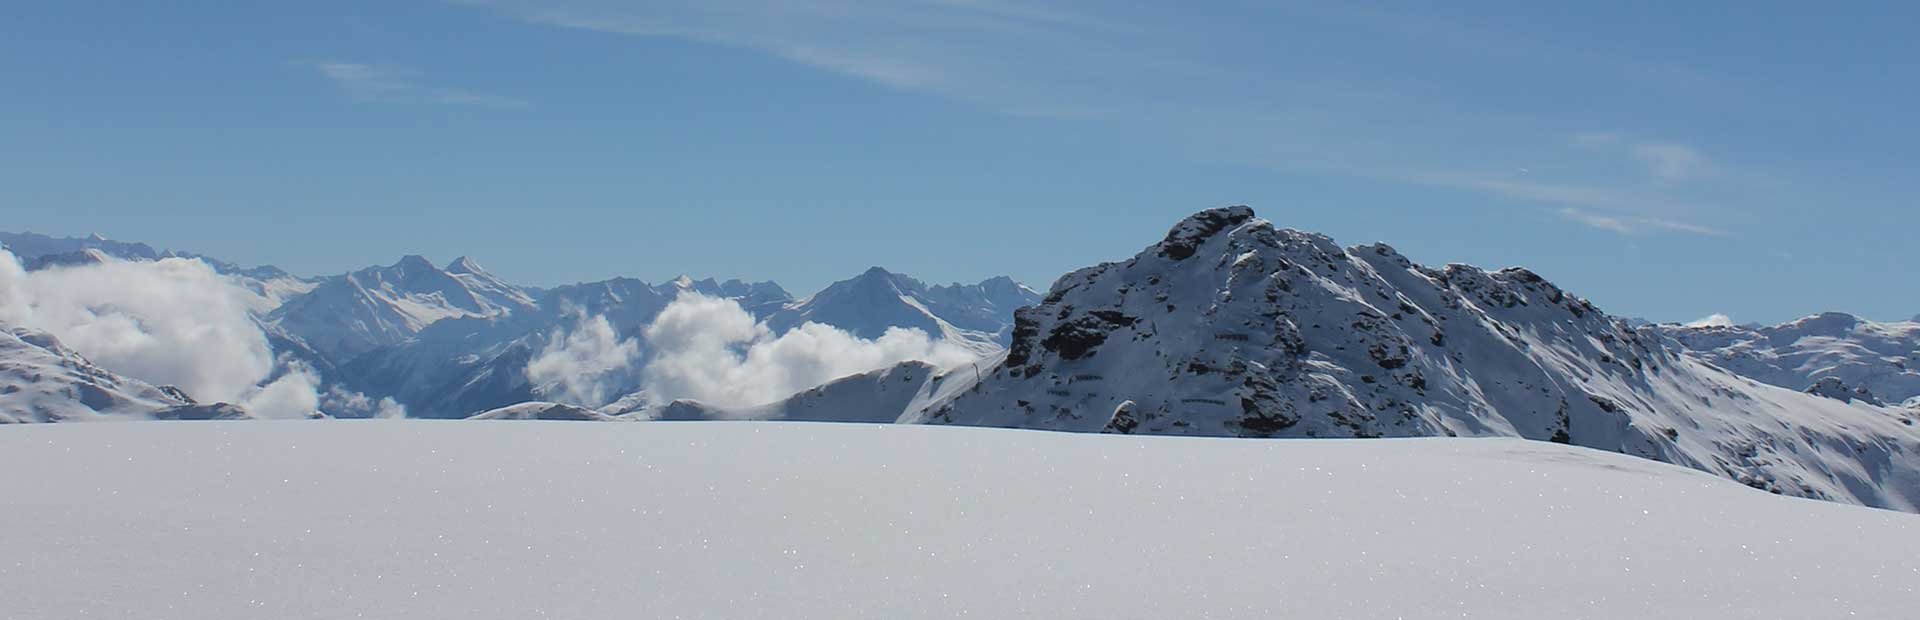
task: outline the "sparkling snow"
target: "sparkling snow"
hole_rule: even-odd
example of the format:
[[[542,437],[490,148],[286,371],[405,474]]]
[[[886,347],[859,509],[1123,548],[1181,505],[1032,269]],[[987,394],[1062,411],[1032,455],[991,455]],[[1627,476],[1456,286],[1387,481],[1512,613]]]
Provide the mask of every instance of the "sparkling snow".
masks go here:
[[[1769,495],[1703,473],[1612,453],[1514,439],[1256,440],[1123,437],[984,429],[816,424],[364,421],[53,425],[0,429],[0,494],[9,526],[0,531],[0,617],[188,619],[451,618],[1273,618],[1758,618],[1911,617],[1920,600],[1920,516]]]

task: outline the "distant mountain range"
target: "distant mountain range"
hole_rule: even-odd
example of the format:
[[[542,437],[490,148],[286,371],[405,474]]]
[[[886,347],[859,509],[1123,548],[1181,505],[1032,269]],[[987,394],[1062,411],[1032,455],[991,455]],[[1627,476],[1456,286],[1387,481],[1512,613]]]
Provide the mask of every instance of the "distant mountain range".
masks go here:
[[[29,233],[0,233],[0,246],[14,253],[29,270],[98,263],[107,260],[150,261],[176,257],[200,259],[253,293],[258,322],[276,350],[312,366],[330,384],[375,397],[393,397],[414,416],[456,418],[545,396],[526,376],[526,366],[555,333],[570,329],[581,316],[604,317],[622,337],[644,340],[642,329],[673,301],[688,292],[735,301],[778,334],[808,322],[826,324],[864,338],[875,338],[892,328],[920,329],[937,339],[949,339],[984,354],[998,349],[1010,336],[1013,310],[1038,300],[1039,293],[1004,276],[973,284],[931,285],[876,267],[801,300],[773,282],[680,278],[657,285],[626,278],[540,289],[507,283],[465,256],[439,267],[421,256],[405,256],[393,265],[371,267],[336,276],[303,278],[270,266],[248,268],[197,254],[156,250],[147,244],[115,241],[101,237],[57,238]],[[637,376],[615,389],[639,390]]]

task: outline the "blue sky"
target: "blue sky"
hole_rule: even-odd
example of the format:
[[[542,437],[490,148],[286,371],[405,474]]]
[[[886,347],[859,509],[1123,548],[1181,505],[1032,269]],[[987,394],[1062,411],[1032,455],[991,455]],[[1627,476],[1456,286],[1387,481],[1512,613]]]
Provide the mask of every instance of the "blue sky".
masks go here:
[[[76,1],[11,7],[0,27],[0,195],[5,229],[76,235],[91,232],[312,274],[335,273],[417,252],[442,261],[467,253],[512,281],[545,286],[624,275],[659,281],[681,274],[775,280],[802,294],[876,264],[940,283],[1009,274],[1042,288],[1063,271],[1132,254],[1190,211],[1244,203],[1281,225],[1328,233],[1345,245],[1385,240],[1420,262],[1528,266],[1614,313],[1680,321],[1718,312],[1767,323],[1830,309],[1895,320],[1920,312],[1914,269],[1920,46],[1911,34],[1920,10],[1892,3],[1823,10],[1811,3],[1539,3],[1037,2],[990,0],[655,2],[479,0],[391,1],[190,6]]]

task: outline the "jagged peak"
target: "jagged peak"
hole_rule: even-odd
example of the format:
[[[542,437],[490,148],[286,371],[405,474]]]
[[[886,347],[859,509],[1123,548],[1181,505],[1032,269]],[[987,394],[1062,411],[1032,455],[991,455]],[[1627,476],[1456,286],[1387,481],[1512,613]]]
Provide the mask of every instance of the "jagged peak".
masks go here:
[[[836,283],[828,288],[833,289],[861,289],[869,287],[885,287],[892,290],[899,291],[924,286],[917,280],[905,275],[893,272],[878,266],[873,266],[856,276]]]
[[[1189,216],[1171,228],[1159,246],[1158,255],[1175,260],[1183,260],[1192,256],[1199,245],[1215,234],[1255,218],[1254,212],[1250,207],[1239,205],[1205,210]]]
[[[467,256],[461,256],[450,262],[444,270],[450,273],[460,274],[481,275],[487,275],[487,272],[475,261]]]
[[[409,270],[423,269],[430,270],[438,270],[438,267],[434,265],[431,261],[423,256],[415,254],[410,254],[403,257],[392,267]]]

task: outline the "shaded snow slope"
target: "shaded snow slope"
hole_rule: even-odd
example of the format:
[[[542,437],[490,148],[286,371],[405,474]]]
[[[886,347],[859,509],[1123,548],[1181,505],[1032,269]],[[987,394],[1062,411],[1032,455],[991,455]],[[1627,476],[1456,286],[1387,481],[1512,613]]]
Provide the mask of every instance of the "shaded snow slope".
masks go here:
[[[0,578],[13,585],[0,608],[13,619],[122,618],[148,620],[328,619],[873,618],[1902,618],[1920,604],[1920,521],[1911,515],[1773,496],[1689,470],[1587,449],[1512,440],[1264,441],[1103,436],[954,428],[763,423],[587,425],[541,422],[350,421],[21,427],[0,434],[0,469],[37,474],[0,477],[10,521],[31,526],[0,529]]]
[[[368,268],[328,280],[271,312],[268,319],[287,333],[300,339],[338,364],[374,348],[395,344],[410,338],[429,325],[450,318],[503,316],[533,308],[533,298],[525,291],[489,275],[463,257],[442,270],[420,256],[406,256],[393,266]]]
[[[0,423],[65,422],[166,419],[233,419],[250,417],[239,408],[223,404],[198,404],[178,388],[155,386],[99,368],[44,331],[0,326]]]
[[[765,320],[776,333],[782,333],[809,321],[829,325],[866,339],[877,339],[891,327],[918,329],[934,337],[962,343],[985,352],[1003,344],[1010,333],[1012,314],[1017,308],[1036,302],[1040,295],[1006,277],[993,278],[974,285],[928,286],[913,278],[874,267],[859,276],[832,284],[818,293],[768,315]]]

